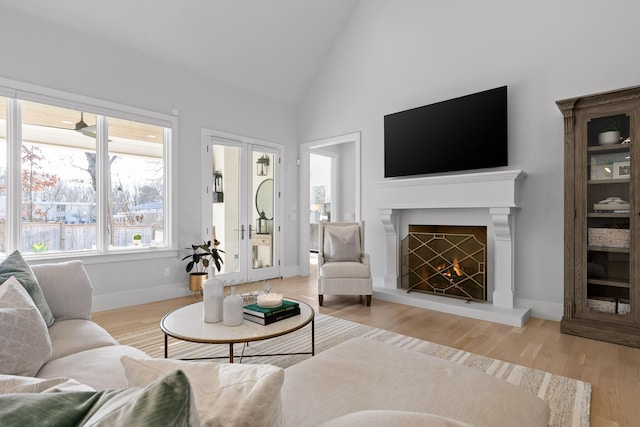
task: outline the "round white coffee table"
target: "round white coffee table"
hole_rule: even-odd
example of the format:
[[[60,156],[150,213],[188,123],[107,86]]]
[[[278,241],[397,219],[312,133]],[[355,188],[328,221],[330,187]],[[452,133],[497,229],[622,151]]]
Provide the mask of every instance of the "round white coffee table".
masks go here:
[[[199,302],[177,309],[164,316],[160,323],[161,330],[165,333],[164,346],[164,356],[168,359],[168,336],[181,340],[198,343],[219,344],[229,344],[229,362],[233,363],[234,359],[233,344],[238,343],[247,343],[282,336],[300,329],[311,323],[311,352],[285,353],[288,354],[315,354],[315,326],[314,321],[315,313],[312,307],[303,302],[285,298],[287,300],[299,303],[301,314],[266,325],[262,325],[246,320],[241,325],[233,327],[224,326],[222,322],[212,323],[204,323],[203,318],[203,303]],[[245,357],[284,355],[282,354],[253,354]]]

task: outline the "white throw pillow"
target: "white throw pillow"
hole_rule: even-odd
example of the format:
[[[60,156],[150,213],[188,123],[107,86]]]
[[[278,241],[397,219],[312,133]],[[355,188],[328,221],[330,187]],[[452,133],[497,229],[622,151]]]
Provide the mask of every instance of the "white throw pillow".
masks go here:
[[[71,261],[36,265],[32,266],[32,270],[56,321],[72,319],[84,319],[89,320],[91,316],[93,289],[90,279],[81,260],[73,260]]]
[[[349,226],[325,226],[324,245],[324,256],[327,262],[346,261],[350,261],[355,262],[359,261],[362,249],[360,243],[360,231],[359,226],[355,225]]]
[[[125,371],[125,375],[130,386],[144,387],[169,372],[180,369],[187,375],[195,397],[195,404],[202,426],[257,426],[274,427],[285,425],[280,391],[284,378],[284,369],[270,365],[248,364],[218,364],[210,362],[192,362],[168,359],[134,359],[123,355],[121,360]]]
[[[0,286],[0,373],[12,375],[35,376],[38,371],[50,358],[52,354],[52,346],[45,321],[24,287],[12,276]]]

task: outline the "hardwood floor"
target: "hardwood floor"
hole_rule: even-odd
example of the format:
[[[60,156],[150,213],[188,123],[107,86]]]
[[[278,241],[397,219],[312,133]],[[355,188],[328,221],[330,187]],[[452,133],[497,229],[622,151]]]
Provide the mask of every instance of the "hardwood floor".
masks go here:
[[[640,417],[636,406],[640,401],[640,349],[633,348],[561,334],[558,322],[533,318],[522,328],[482,321],[374,299],[369,308],[355,296],[325,296],[324,307],[318,307],[315,275],[313,271],[309,277],[296,277],[279,280],[270,280],[274,291],[307,302],[318,312],[475,353],[585,381],[592,383],[591,425],[597,427],[626,426],[640,426]],[[173,309],[194,302],[190,296],[175,299],[97,313],[93,313],[93,319],[111,333],[133,329],[148,325],[157,325],[164,314]]]

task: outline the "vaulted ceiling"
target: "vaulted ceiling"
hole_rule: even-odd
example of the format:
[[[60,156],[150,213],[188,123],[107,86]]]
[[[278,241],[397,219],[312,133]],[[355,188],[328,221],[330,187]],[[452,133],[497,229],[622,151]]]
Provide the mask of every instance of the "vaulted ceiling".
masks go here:
[[[336,41],[358,0],[110,0],[106,1],[90,0],[0,0],[0,9],[10,9],[39,20],[66,27],[81,34],[90,34],[154,57],[161,58],[224,83],[264,97],[295,106],[300,102]]]

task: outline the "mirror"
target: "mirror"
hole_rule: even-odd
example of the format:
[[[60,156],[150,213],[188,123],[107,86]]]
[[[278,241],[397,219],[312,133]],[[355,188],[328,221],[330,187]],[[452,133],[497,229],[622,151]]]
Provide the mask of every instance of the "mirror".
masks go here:
[[[269,220],[273,220],[273,179],[266,179],[259,185],[256,194],[255,205],[259,216],[263,211],[265,216]]]

